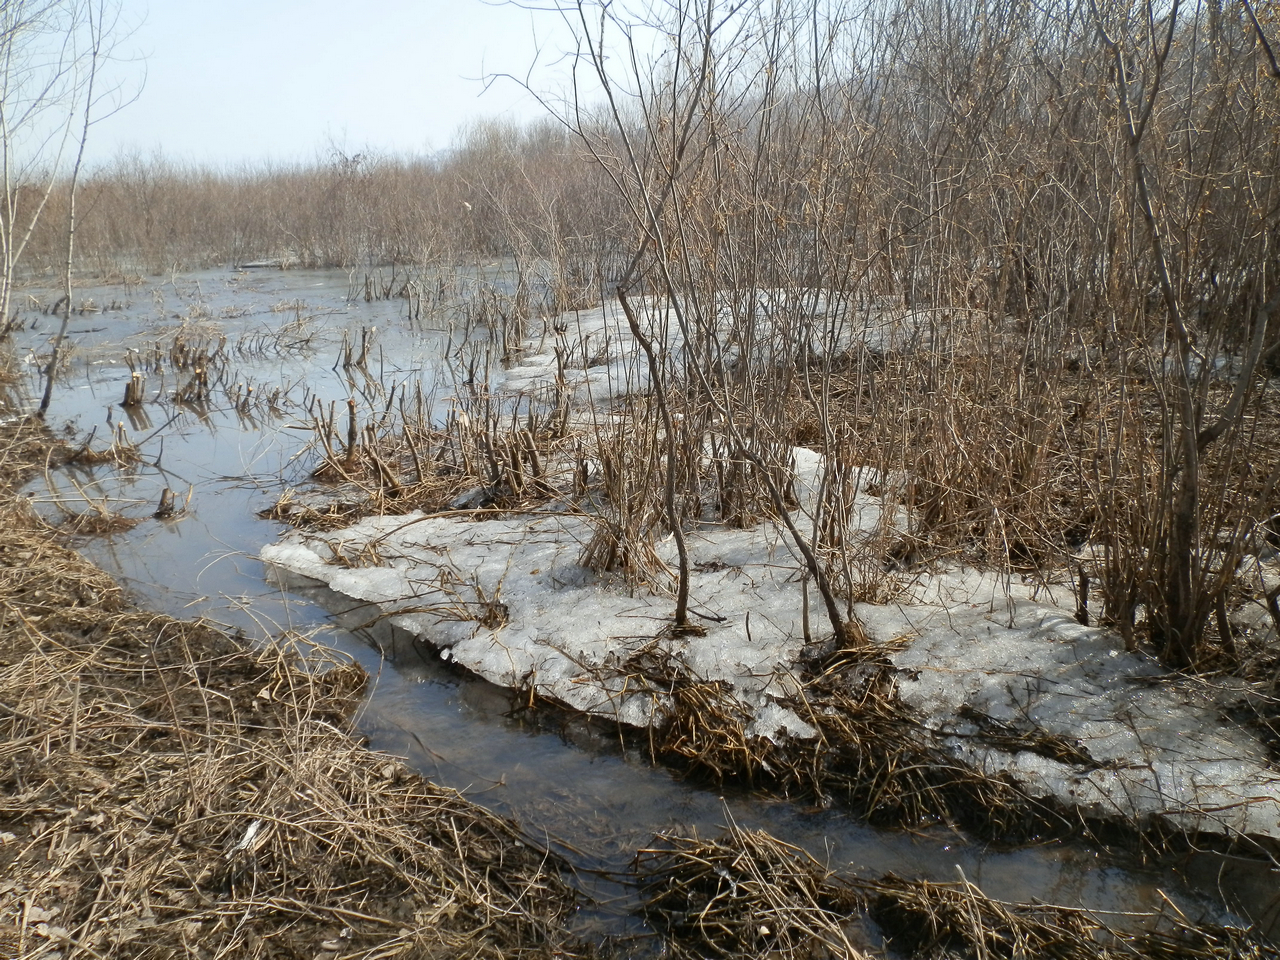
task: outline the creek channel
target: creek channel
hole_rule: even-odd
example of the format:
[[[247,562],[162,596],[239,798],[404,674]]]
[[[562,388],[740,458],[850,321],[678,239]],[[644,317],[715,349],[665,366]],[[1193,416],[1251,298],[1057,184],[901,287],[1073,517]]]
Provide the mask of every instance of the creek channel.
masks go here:
[[[424,775],[518,821],[530,837],[567,857],[592,903],[578,918],[579,933],[632,940],[637,951],[652,950],[627,871],[634,854],[661,831],[682,830],[713,837],[731,815],[741,827],[765,829],[841,872],[955,880],[958,868],[990,897],[1043,901],[1104,912],[1159,911],[1168,896],[1192,917],[1223,921],[1233,895],[1251,901],[1248,877],[1225,880],[1231,865],[1211,857],[1156,864],[1067,843],[1001,851],[944,830],[916,833],[872,829],[842,813],[744,792],[729,793],[689,783],[627,748],[599,726],[560,717],[548,724],[514,708],[512,693],[454,670],[387,627],[363,627],[361,613],[325,589],[283,589],[271,581],[256,553],[281,535],[283,525],[257,517],[287,488],[305,486],[315,462],[309,412],[312,402],[376,404],[392,383],[415,382],[442,413],[456,386],[488,362],[487,333],[464,322],[477,302],[510,291],[501,264],[440,276],[419,312],[416,301],[368,299],[347,273],[331,271],[222,270],[75,289],[66,365],[56,382],[47,423],[104,449],[120,429],[141,448],[142,464],[71,466],[50,472],[27,489],[34,503],[51,520],[97,507],[141,521],[120,533],[77,540],[78,549],[121,581],[139,605],[179,617],[204,617],[255,642],[288,632],[362,663],[373,679],[358,721],[373,748],[400,756]],[[40,396],[39,357],[47,355],[59,321],[46,313],[58,294],[34,289],[21,291],[11,349],[28,370],[28,397]],[[187,357],[208,351],[209,396],[191,404],[174,401],[194,371],[175,369],[174,343],[184,344]],[[170,520],[152,517],[166,487],[186,509]],[[364,336],[367,373],[354,373],[339,362],[346,347],[359,351]],[[134,372],[141,374],[142,404],[126,409],[120,403]]]

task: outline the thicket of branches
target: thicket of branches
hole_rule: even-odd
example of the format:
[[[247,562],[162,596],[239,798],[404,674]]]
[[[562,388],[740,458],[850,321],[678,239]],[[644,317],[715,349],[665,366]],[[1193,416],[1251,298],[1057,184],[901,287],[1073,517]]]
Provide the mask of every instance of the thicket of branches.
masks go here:
[[[271,260],[304,267],[360,268],[449,264],[478,255],[594,259],[604,247],[596,239],[613,237],[619,217],[604,180],[582,159],[584,151],[559,124],[543,123],[525,127],[485,122],[462,132],[453,147],[436,158],[401,158],[333,148],[314,163],[214,169],[166,159],[163,155],[124,154],[81,178],[79,264],[85,272],[105,277]],[[50,197],[46,229],[38,230],[31,243],[30,264],[37,270],[57,264],[59,237],[53,226],[68,196],[63,190]]]
[[[561,10],[580,35],[579,68],[602,97],[527,129],[485,124],[466,132],[449,152],[429,162],[334,153],[312,166],[211,171],[129,156],[81,180],[79,262],[104,275],[278,257],[317,267],[454,263],[479,254],[553,265],[556,282],[599,288],[622,299],[654,386],[631,410],[630,443],[610,446],[611,471],[627,501],[599,518],[607,557],[647,556],[643,541],[708,520],[742,525],[771,517],[797,546],[838,638],[859,641],[853,601],[881,597],[887,570],[945,557],[1072,575],[1082,596],[1095,583],[1104,618],[1132,645],[1147,637],[1174,667],[1239,653],[1226,608],[1241,587],[1240,564],[1277,532],[1280,424],[1266,377],[1280,368],[1280,84],[1274,7],[1241,2],[1126,0],[778,0],[770,5],[683,0],[622,7],[584,2]],[[799,442],[826,453],[819,507],[802,526],[791,521],[790,448]],[[854,540],[847,525],[858,485],[880,491],[891,508],[874,537]],[[57,262],[57,234],[31,239],[31,262]],[[682,562],[675,621],[685,625],[687,564]]]
[[[1236,652],[1225,607],[1243,559],[1274,527],[1280,442],[1263,375],[1278,356],[1272,319],[1280,294],[1280,85],[1265,20],[1249,5],[938,0],[748,5],[689,0],[630,12],[582,3],[574,9],[590,70],[605,89],[611,126],[577,129],[626,202],[639,239],[617,292],[655,291],[628,312],[652,368],[665,483],[653,506],[676,532],[710,506],[724,522],[763,512],[787,525],[823,598],[837,637],[857,641],[852,606],[884,572],[868,567],[869,545],[845,542],[854,476],[868,466],[900,511],[886,513],[881,558],[891,561],[949,554],[1040,569],[1063,567],[1088,542],[1107,620],[1132,644],[1145,632],[1172,666],[1191,666],[1215,649]],[[785,480],[790,444],[802,435],[828,453],[821,505],[808,532],[787,523]]]

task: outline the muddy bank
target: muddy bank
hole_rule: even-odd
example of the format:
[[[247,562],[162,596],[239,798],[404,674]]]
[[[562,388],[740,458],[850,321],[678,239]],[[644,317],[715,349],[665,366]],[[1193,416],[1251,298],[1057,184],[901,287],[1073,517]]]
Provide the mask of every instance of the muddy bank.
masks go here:
[[[406,769],[400,761],[362,748],[349,725],[368,679],[357,665],[305,661],[287,643],[251,652],[208,626],[132,609],[116,582],[66,548],[14,496],[22,476],[43,466],[53,449],[38,428],[10,419],[0,436],[0,633],[0,953],[4,956],[325,958],[457,955],[538,957],[574,951],[561,931],[577,900],[550,857],[521,835],[516,827]]]

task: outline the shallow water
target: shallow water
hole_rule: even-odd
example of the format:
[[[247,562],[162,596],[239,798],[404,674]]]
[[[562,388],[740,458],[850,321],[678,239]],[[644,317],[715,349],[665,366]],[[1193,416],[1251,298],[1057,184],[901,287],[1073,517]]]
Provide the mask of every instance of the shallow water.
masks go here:
[[[84,509],[86,497],[143,522],[124,533],[84,540],[80,550],[126,583],[140,604],[178,616],[204,616],[255,639],[290,629],[360,661],[375,679],[358,722],[374,747],[403,756],[421,772],[520,822],[529,835],[566,855],[596,903],[578,919],[582,931],[599,935],[643,934],[625,873],[632,858],[657,832],[675,828],[713,835],[730,815],[743,827],[761,827],[838,869],[872,877],[886,872],[943,880],[956,879],[958,869],[991,896],[1118,911],[1160,909],[1167,893],[1192,915],[1222,916],[1222,902],[1213,894],[1226,876],[1217,860],[1188,862],[1190,869],[1150,868],[1071,845],[995,851],[948,834],[917,835],[871,829],[838,812],[738,793],[726,795],[678,780],[585,722],[532,723],[513,709],[511,695],[483,681],[460,675],[389,628],[365,629],[360,609],[323,589],[285,589],[270,581],[255,554],[280,534],[283,525],[256,517],[287,487],[304,484],[315,457],[307,448],[310,401],[382,403],[381,384],[416,382],[441,411],[464,369],[485,361],[482,346],[459,332],[457,303],[444,302],[425,320],[407,320],[405,302],[348,300],[349,277],[341,272],[216,271],[125,286],[77,289],[75,302],[90,301],[102,309],[72,316],[70,363],[56,387],[48,420],[55,428],[67,422],[78,439],[95,432],[99,448],[123,420],[147,462],[134,468],[67,468],[28,490],[45,514]],[[144,408],[128,417],[119,405],[131,373],[126,354],[169,345],[177,332],[216,343],[225,334],[228,377],[201,408],[181,407],[171,397],[188,376],[148,374]],[[25,301],[13,342],[19,359],[46,352],[58,322],[36,308],[57,298],[31,290],[39,301]],[[367,366],[372,377],[346,376],[337,361],[346,342],[358,344],[361,330],[378,328]],[[185,515],[168,521],[150,518],[165,487],[191,500]],[[503,283],[497,267],[472,273],[467,285]],[[235,409],[249,383],[258,399],[281,390],[273,408],[259,399]],[[1224,881],[1242,896],[1267,876]],[[30,396],[38,396],[36,364],[30,361]]]

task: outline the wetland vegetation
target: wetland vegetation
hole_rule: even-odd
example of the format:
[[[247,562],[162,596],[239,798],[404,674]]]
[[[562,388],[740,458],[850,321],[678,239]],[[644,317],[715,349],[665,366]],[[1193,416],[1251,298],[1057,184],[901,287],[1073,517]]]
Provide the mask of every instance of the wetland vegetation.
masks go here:
[[[1276,956],[1280,674],[1280,75],[1270,5],[926,3],[566,6],[598,103],[550,103],[548,121],[527,127],[479,124],[431,159],[334,152],[315,164],[214,170],[133,155],[94,170],[16,165],[5,195],[5,336],[9,341],[0,720],[6,729],[0,930],[31,956],[523,956],[653,949],[642,928],[677,956]],[[326,669],[274,600],[194,607],[267,643],[249,652],[209,626],[133,610],[114,582],[54,541],[128,543],[145,570],[147,551],[191,551],[161,539],[240,477],[238,547],[327,584],[363,628],[388,627],[434,670],[467,670],[512,689],[522,722],[610,742],[627,763],[661,763],[729,793],[720,836],[662,828],[625,869],[528,834],[352,739],[367,672],[342,657]],[[1015,849],[1054,843],[1160,876],[1146,893],[1048,906],[992,897],[946,861],[947,842]],[[786,797],[934,845],[927,877],[867,876],[734,819],[745,808]],[[628,925],[563,933],[590,899],[589,875],[628,887]],[[1181,883],[1212,852],[1220,880]],[[22,419],[45,388],[48,426]],[[67,447],[43,431],[79,416]],[[402,753],[430,758],[414,727]]]

